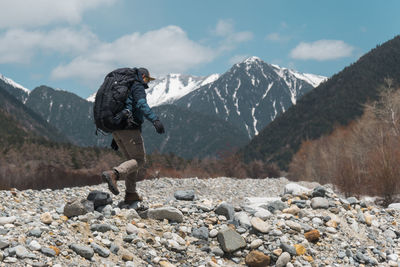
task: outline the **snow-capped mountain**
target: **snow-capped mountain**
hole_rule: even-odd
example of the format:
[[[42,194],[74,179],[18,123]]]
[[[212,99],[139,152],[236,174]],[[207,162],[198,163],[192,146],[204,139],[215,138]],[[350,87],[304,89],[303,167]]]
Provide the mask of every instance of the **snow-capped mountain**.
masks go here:
[[[24,103],[27,101],[28,96],[30,92],[30,90],[12,80],[12,79],[6,77],[0,73],[0,82],[8,92],[19,100]]]
[[[202,86],[212,82],[219,78],[219,74],[213,74],[205,77],[189,75],[181,74],[169,74],[167,75],[158,77],[156,80],[149,83],[149,88],[150,89],[146,90],[148,104],[153,107],[154,106],[159,106],[159,105],[172,103],[182,97],[186,95],[196,89]],[[85,100],[90,102],[94,102],[96,94],[95,92]]]
[[[242,62],[234,65],[231,69],[215,81],[196,90],[179,99],[175,104],[187,107],[194,111],[200,112],[205,114],[216,115],[236,125],[244,130],[250,138],[255,135],[270,122],[274,120],[280,113],[284,112],[292,105],[296,104],[296,100],[304,94],[320,84],[326,77],[311,74],[307,74],[274,65],[269,64],[256,57],[250,57]]]
[[[159,78],[149,84],[149,89],[145,92],[147,92],[147,100],[150,106],[159,106],[159,105],[172,103],[182,97],[186,95],[196,89],[202,86],[212,82],[219,78],[219,74],[213,74],[205,77],[201,77],[189,75],[179,74],[170,74]]]

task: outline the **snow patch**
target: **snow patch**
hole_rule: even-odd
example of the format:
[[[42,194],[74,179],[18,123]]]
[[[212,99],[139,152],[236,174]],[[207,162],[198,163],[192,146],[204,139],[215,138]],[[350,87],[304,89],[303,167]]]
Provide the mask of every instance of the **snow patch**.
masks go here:
[[[255,135],[258,135],[258,132],[256,127],[257,123],[257,120],[255,116],[255,109],[257,108],[253,107],[252,110],[253,124]]]
[[[169,74],[163,77],[159,77],[153,82],[149,83],[149,88],[147,91],[147,100],[150,106],[159,106],[159,105],[172,103],[177,100],[197,89],[201,87],[211,83],[218,79],[221,76],[218,74],[213,74],[208,76],[202,77],[189,75],[179,74]]]
[[[316,87],[321,83],[327,80],[328,78],[324,76],[306,73],[301,73],[295,70],[290,69],[282,67],[279,66],[275,64],[271,64],[271,65],[276,73],[287,82],[288,82],[288,77],[293,76],[310,84],[314,87]]]
[[[87,98],[85,99],[89,102],[95,102],[95,99],[97,92],[94,93]]]
[[[30,90],[15,82],[11,79],[6,77],[0,73],[0,79],[4,81],[6,83],[14,87],[15,88],[16,88],[20,89],[29,94],[31,92]]]

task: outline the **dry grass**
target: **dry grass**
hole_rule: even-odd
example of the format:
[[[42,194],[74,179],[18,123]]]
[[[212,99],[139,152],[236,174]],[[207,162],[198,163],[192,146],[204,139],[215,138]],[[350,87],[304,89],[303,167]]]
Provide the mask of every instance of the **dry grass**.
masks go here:
[[[349,126],[336,129],[333,134],[321,138],[315,141],[305,142],[290,164],[289,177],[294,180],[310,180],[322,183],[333,183],[343,192],[347,195],[374,195],[383,197],[386,204],[392,202],[394,197],[400,193],[400,90],[392,90],[391,81],[387,80],[386,85],[382,90],[381,100],[375,103],[366,106],[364,116]]]

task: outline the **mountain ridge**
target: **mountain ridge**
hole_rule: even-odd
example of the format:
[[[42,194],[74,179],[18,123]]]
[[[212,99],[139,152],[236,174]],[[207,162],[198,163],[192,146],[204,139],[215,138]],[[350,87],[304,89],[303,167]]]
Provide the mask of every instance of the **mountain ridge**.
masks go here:
[[[314,88],[312,84],[307,82],[312,76],[314,79],[314,84],[324,81],[326,77],[315,75],[306,77],[299,72],[284,68],[279,68],[263,61],[257,57],[251,57],[241,62],[235,64],[215,81],[199,88],[179,99],[175,104],[188,107],[189,109],[206,114],[219,116],[237,126],[247,133],[250,138],[254,136],[280,113],[285,112],[287,108],[296,103],[296,100],[306,93]]]
[[[329,134],[336,125],[346,125],[363,114],[364,103],[378,99],[380,87],[387,77],[393,78],[393,87],[400,86],[400,64],[400,35],[376,47],[361,57],[354,63],[346,67],[300,99],[297,104],[293,106],[263,129],[248,145],[242,148],[240,152],[247,162],[255,159],[277,163],[281,168],[286,170],[293,155],[299,148],[302,141],[316,139],[325,134]]]

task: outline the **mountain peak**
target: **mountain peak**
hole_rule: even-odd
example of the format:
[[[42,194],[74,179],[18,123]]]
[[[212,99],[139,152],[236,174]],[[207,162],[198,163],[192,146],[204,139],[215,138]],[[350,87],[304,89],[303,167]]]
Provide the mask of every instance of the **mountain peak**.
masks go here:
[[[259,57],[253,56],[251,57],[250,57],[244,60],[243,63],[250,64],[257,62],[263,62]]]

